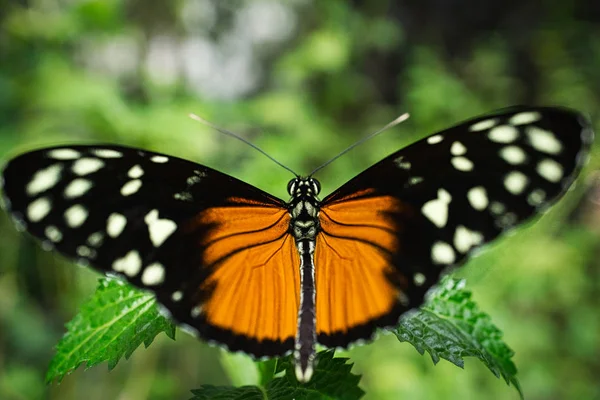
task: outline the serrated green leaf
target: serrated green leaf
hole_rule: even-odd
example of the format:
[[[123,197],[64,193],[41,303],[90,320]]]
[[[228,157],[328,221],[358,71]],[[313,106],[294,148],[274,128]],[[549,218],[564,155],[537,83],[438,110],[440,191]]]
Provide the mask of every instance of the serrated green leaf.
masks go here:
[[[171,339],[175,338],[175,326],[158,312],[154,296],[138,290],[115,279],[102,279],[93,297],[82,306],[79,313],[67,325],[67,331],[56,347],[56,353],[51,362],[46,375],[46,382],[61,381],[63,377],[83,364],[88,368],[106,361],[110,369],[114,368],[122,357],[128,358],[142,342],[147,348],[160,332],[165,332]]]
[[[394,332],[400,341],[406,341],[410,343],[422,354],[427,351],[435,364],[442,358],[447,360],[462,368],[464,364],[463,357],[470,356],[479,358],[490,370],[496,377],[502,376],[508,384],[513,384],[523,399],[522,391],[516,376],[517,370],[511,359],[514,353],[502,340],[502,333],[491,321],[490,316],[479,310],[475,303],[471,298],[471,292],[464,290],[464,280],[445,278],[440,285],[420,310],[406,315]]]
[[[293,398],[297,400],[340,399],[359,399],[364,395],[364,391],[358,387],[360,376],[351,373],[352,364],[347,363],[348,358],[333,358],[334,350],[319,352],[316,361],[314,374],[310,382],[303,384],[298,382],[295,377],[293,362],[289,356],[278,361],[275,374],[284,374],[272,380],[263,387],[255,386],[243,386],[238,388],[222,386],[203,385],[198,389],[191,391],[195,395],[191,400],[220,399],[257,400],[261,399],[280,400]]]

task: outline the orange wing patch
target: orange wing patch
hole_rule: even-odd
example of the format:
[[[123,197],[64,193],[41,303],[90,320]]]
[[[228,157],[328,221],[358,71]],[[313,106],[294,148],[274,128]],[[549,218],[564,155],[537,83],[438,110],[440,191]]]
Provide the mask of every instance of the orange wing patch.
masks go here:
[[[398,200],[390,196],[360,197],[369,193],[358,193],[350,198],[343,198],[326,206],[321,209],[320,218],[322,232],[318,235],[315,254],[317,333],[321,338],[324,334],[329,337],[344,335],[353,328],[363,326],[392,312],[398,303],[399,289],[390,281],[390,276],[399,277],[391,263],[392,254],[398,251],[399,245],[393,220],[389,217],[389,213],[398,212],[401,206]],[[344,338],[327,345],[343,345]]]
[[[203,256],[203,265],[215,269],[203,283],[201,289],[210,288],[211,295],[202,306],[202,313],[208,323],[214,326],[259,342],[269,340],[282,342],[295,337],[300,288],[299,267],[299,260],[293,237],[288,234],[289,214],[285,209],[235,198],[230,200],[235,206],[209,208],[198,217],[197,223],[210,226],[202,244],[205,249]]]

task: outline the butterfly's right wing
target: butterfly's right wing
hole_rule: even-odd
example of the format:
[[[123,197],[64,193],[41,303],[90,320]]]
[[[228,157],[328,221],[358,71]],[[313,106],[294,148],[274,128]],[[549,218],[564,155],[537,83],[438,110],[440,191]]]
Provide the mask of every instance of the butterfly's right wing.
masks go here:
[[[437,282],[445,267],[461,265],[479,247],[489,242],[505,231],[543,211],[567,190],[586,158],[593,135],[588,122],[579,114],[570,110],[557,108],[515,107],[470,120],[430,136],[396,152],[360,174],[323,200],[320,214],[321,228],[315,254],[317,329],[319,343],[329,346],[344,346],[356,340],[370,337],[376,327],[395,325],[400,315],[407,310],[420,306],[428,289]]]
[[[283,202],[254,187],[212,169],[174,157],[121,146],[73,146],[41,149],[21,155],[9,161],[3,172],[5,202],[9,211],[21,226],[45,245],[104,273],[120,275],[135,286],[152,291],[177,321],[198,332],[202,337],[257,356],[280,355],[291,349],[295,334],[299,291],[299,262],[293,241],[288,233],[289,215]]]

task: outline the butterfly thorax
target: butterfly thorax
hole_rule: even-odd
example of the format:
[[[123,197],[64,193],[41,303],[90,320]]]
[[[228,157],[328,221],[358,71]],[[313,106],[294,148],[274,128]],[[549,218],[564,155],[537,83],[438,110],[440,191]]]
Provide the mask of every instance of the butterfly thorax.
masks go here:
[[[320,202],[317,197],[320,190],[320,184],[315,178],[302,178],[298,177],[290,181],[288,185],[288,192],[292,197],[288,205],[288,210],[291,216],[290,223],[290,230],[297,243],[303,239],[314,240],[320,229],[319,219],[318,221]]]

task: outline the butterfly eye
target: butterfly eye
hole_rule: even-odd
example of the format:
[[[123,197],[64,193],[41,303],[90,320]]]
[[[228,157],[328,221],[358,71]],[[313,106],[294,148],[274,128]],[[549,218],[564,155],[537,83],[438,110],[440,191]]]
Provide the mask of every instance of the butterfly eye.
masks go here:
[[[318,180],[311,178],[310,181],[313,192],[314,195],[318,195],[320,192],[321,188],[320,183]]]
[[[293,196],[294,192],[296,191],[298,180],[297,178],[293,178],[295,179],[290,180],[287,187],[287,192],[288,190],[289,195]]]

